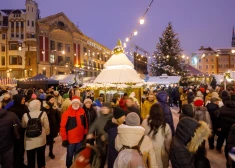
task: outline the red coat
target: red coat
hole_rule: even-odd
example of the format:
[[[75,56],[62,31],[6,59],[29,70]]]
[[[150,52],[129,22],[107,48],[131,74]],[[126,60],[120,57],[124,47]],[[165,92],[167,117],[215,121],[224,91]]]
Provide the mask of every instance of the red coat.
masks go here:
[[[126,100],[123,98],[121,98],[119,102],[120,109],[121,108],[124,110],[126,110]]]
[[[64,112],[61,119],[60,130],[60,134],[63,141],[68,140],[69,143],[78,143],[82,141],[84,137],[85,133],[86,135],[88,131],[88,126],[87,119],[85,113],[85,111],[81,108],[77,109],[79,110],[74,110],[71,105],[70,105],[67,111]]]

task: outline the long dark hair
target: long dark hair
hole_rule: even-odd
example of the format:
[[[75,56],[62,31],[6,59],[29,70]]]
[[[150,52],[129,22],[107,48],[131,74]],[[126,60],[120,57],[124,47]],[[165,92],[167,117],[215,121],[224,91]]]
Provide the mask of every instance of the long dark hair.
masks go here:
[[[150,126],[150,130],[148,134],[149,135],[150,135],[152,131],[153,133],[152,138],[155,139],[155,135],[157,134],[160,127],[164,128],[163,129],[163,133],[165,133],[166,122],[165,121],[163,112],[162,108],[160,104],[156,103],[157,104],[153,104],[150,109],[150,115],[147,121],[149,126]]]

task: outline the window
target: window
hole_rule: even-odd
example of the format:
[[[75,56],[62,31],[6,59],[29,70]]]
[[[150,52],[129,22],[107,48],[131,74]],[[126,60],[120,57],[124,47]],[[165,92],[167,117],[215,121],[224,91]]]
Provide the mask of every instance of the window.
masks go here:
[[[25,27],[24,26],[24,22],[22,20],[21,22],[21,28]]]
[[[230,68],[234,68],[234,64],[232,64],[231,63]]]
[[[70,57],[65,57],[65,61],[66,63],[70,63]]]
[[[66,52],[70,52],[70,44],[65,44],[65,50]]]
[[[214,59],[212,57],[211,62],[214,62]]]
[[[46,75],[46,70],[44,69],[43,68],[42,73],[45,77]]]
[[[226,68],[229,68],[229,66],[230,65],[226,64]]]
[[[30,21],[28,19],[27,24],[29,27],[30,25]]]
[[[58,51],[62,51],[63,49],[63,44],[58,42],[57,45]]]
[[[6,38],[6,34],[4,32],[2,35],[2,40],[5,40]]]
[[[226,64],[224,64],[224,68],[226,68]]]
[[[101,69],[103,69],[103,64],[101,64]]]
[[[98,67],[100,70],[100,64],[98,62]]]
[[[15,43],[11,44],[10,45],[9,51],[10,50],[17,50],[17,44]]]
[[[22,32],[21,37],[21,39],[24,39],[24,34]]]
[[[199,59],[199,62],[201,62],[201,59]]]
[[[4,52],[5,52],[5,45],[1,45],[1,51]]]
[[[206,59],[206,62],[208,62],[208,59]]]
[[[16,28],[19,28],[19,22],[16,22]]]
[[[89,60],[89,62],[88,66],[91,66],[92,64],[91,60]]]
[[[20,56],[14,56],[16,55],[12,56],[10,54],[9,59],[10,59],[9,64],[12,65],[22,65],[22,57]]]
[[[55,63],[55,56],[54,55],[50,55],[50,63],[53,63],[51,64]]]
[[[214,69],[214,65],[211,65],[211,69]]]
[[[92,76],[92,72],[89,72],[89,76],[91,77]]]
[[[95,69],[96,67],[96,63],[94,61],[93,66]]]
[[[214,72],[211,73],[214,74]]]
[[[32,21],[32,27],[34,27],[34,21]]]
[[[11,33],[11,38],[14,38],[14,33]]]
[[[16,33],[16,38],[19,38],[19,33]]]
[[[199,65],[199,69],[202,69],[201,65]]]
[[[31,59],[29,57],[28,62],[29,67],[31,64]]]
[[[88,52],[87,51],[86,47],[84,47],[83,50],[84,53]]]
[[[51,50],[55,50],[55,41],[50,40],[52,41],[50,41],[50,46]]]
[[[14,22],[11,22],[11,28],[14,28]]]
[[[32,7],[32,11],[33,13],[33,9]]]
[[[87,61],[88,60],[84,59],[84,65],[87,65]]]
[[[58,56],[58,63],[62,63],[63,61],[63,56]]]
[[[2,56],[1,59],[1,65],[4,66],[5,64],[5,56]]]
[[[29,12],[29,8],[28,6],[28,10]]]

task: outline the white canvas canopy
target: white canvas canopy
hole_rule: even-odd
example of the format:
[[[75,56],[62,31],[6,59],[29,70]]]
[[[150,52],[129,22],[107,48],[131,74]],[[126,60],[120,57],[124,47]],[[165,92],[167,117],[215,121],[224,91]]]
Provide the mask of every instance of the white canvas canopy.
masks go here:
[[[161,75],[163,76],[153,76],[148,79],[147,83],[151,83],[162,84],[168,85],[172,83],[179,83],[179,82],[181,78],[181,76],[169,76],[165,74]]]
[[[97,77],[94,82],[95,83],[111,83],[115,84],[128,83],[135,83],[133,84],[139,83],[143,83],[142,79],[140,77],[134,68],[133,64],[131,62],[128,58],[124,53],[121,42],[119,40],[116,47],[114,49],[114,53],[109,60],[105,63],[104,68],[101,72]]]
[[[64,84],[73,84],[75,81],[75,75],[74,74],[71,74],[67,75],[54,75],[50,78],[52,79],[60,81],[59,82],[59,83]],[[79,81],[78,77],[77,76],[77,81]]]

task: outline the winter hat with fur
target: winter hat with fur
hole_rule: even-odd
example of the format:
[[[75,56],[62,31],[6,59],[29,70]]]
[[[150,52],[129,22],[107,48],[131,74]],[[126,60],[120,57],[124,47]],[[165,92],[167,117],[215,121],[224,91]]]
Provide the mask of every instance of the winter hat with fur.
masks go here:
[[[126,117],[125,121],[126,125],[133,126],[140,126],[140,117],[138,116],[139,115],[134,112],[130,112],[132,113],[129,113]]]
[[[40,111],[41,106],[41,102],[38,100],[32,100],[29,104],[28,109],[31,111]]]
[[[88,98],[84,100],[84,104],[87,104],[85,103],[90,102],[92,105],[92,100]]]
[[[77,96],[73,96],[72,99],[71,103],[74,104],[72,103],[79,102],[80,104],[80,98]]]

